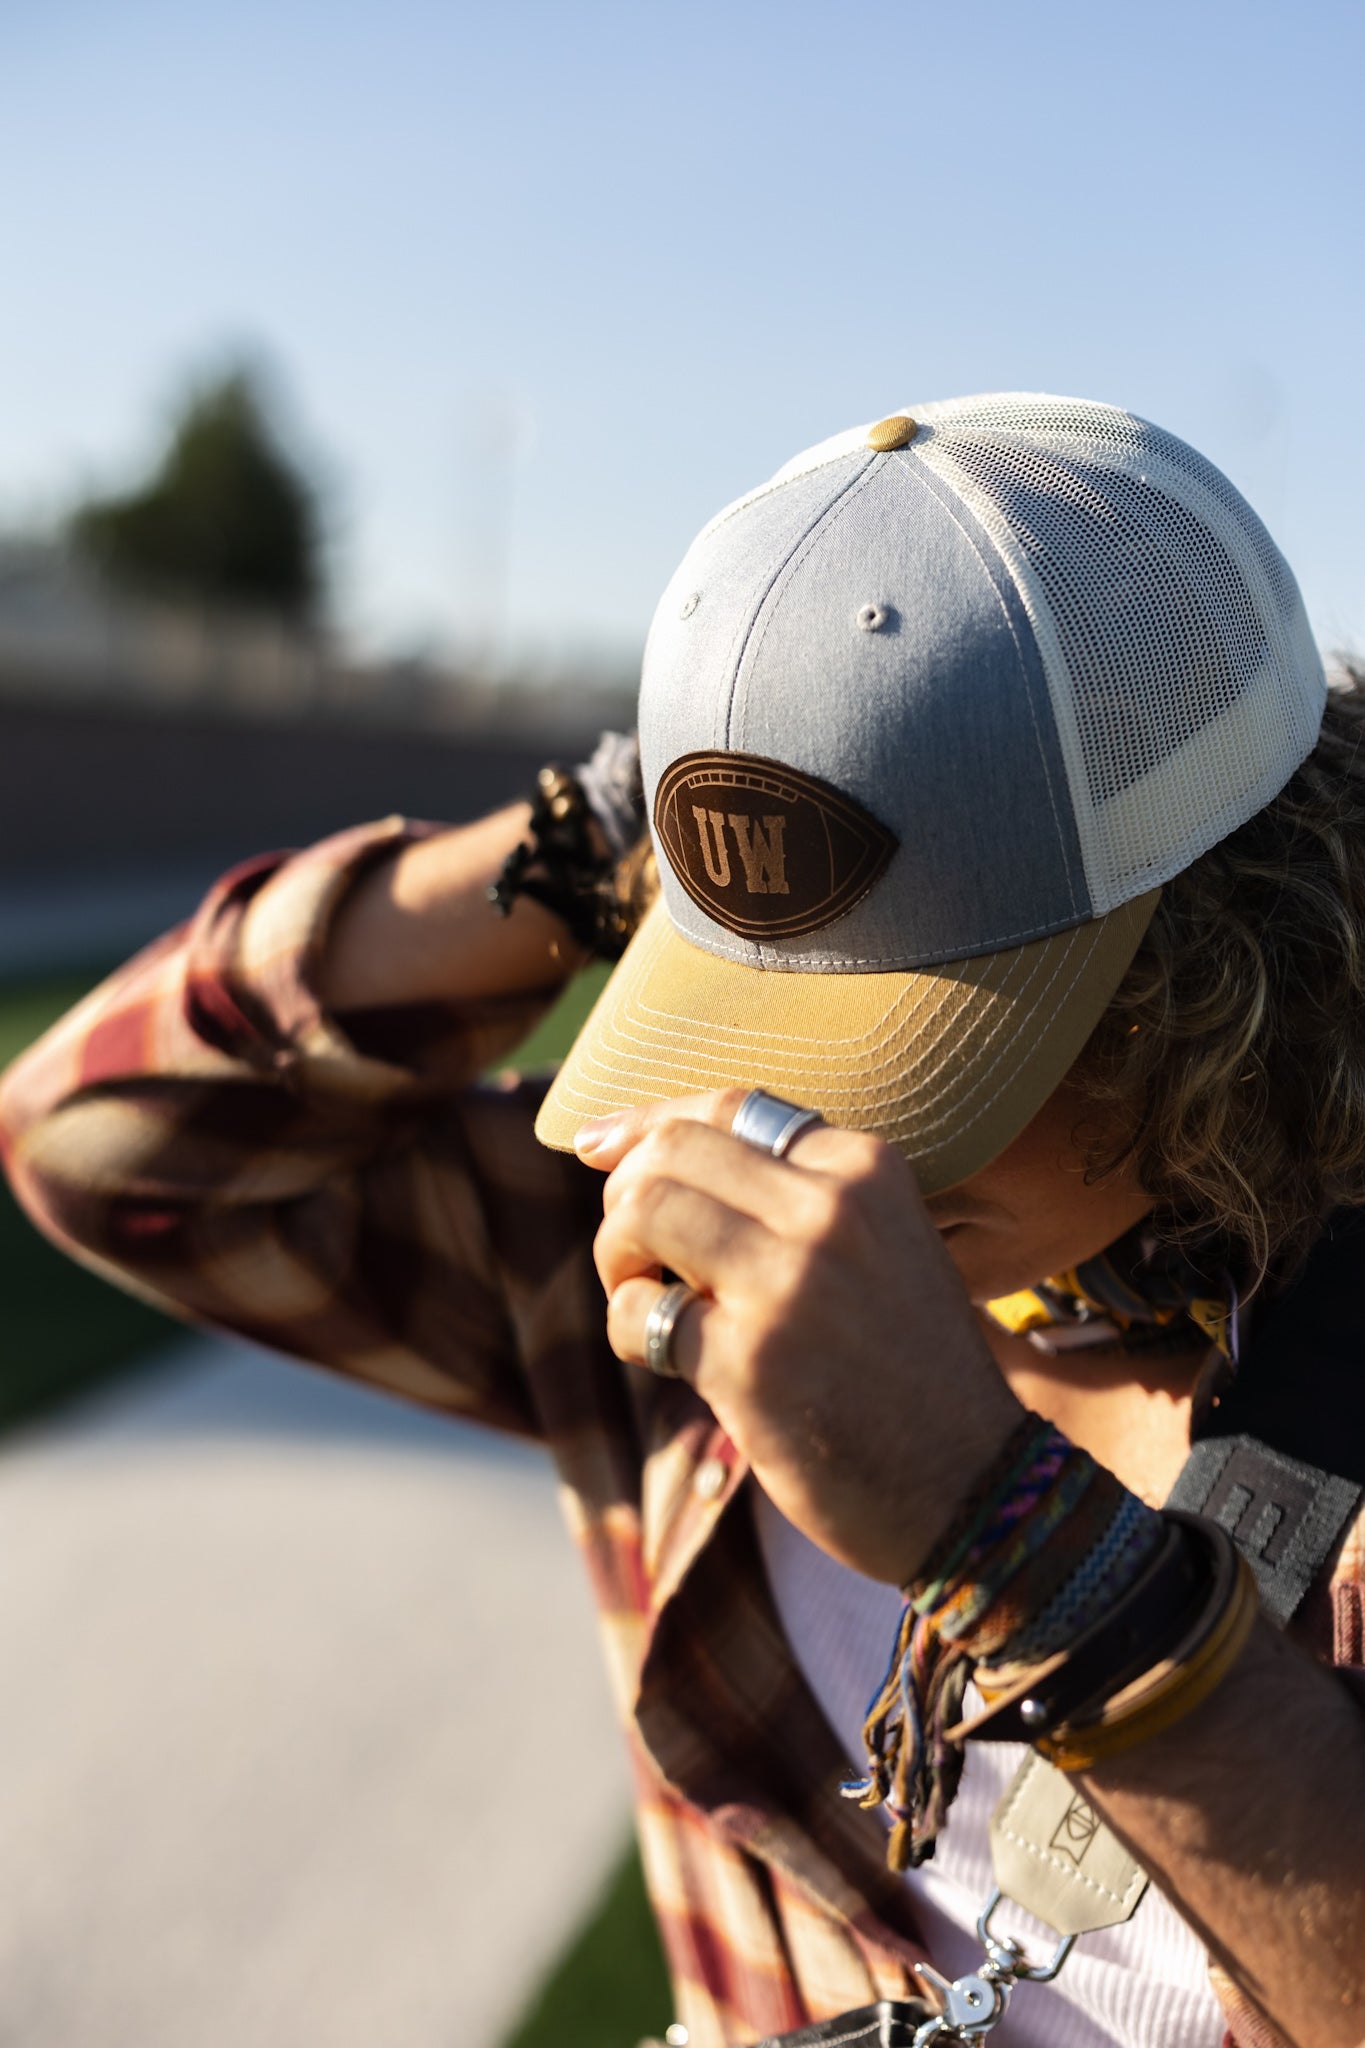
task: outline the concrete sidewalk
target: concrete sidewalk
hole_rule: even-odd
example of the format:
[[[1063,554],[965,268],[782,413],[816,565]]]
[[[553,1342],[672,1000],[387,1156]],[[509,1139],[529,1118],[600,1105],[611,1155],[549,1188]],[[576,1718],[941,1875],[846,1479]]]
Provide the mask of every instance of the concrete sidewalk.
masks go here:
[[[540,1457],[234,1345],[194,1340],[165,1373],[0,1448],[0,2044],[24,2048],[492,2048],[583,1911],[628,1835],[627,1776],[598,1664],[589,1601]]]

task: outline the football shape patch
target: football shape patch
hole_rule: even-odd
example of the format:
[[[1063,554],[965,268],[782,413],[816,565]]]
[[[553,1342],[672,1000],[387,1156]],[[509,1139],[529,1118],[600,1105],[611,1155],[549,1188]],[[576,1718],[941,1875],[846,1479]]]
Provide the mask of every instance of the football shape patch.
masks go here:
[[[803,935],[827,925],[850,909],[877,882],[897,847],[898,839],[857,802],[821,779],[777,761],[747,754],[710,751],[686,754],[670,764],[659,782],[653,807],[657,838],[678,881],[707,916],[737,935],[758,940]]]

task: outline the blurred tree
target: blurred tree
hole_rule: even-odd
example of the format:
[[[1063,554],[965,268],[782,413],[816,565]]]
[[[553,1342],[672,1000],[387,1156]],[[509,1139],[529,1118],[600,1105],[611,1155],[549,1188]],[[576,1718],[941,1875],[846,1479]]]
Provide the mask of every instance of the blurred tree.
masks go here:
[[[221,604],[266,609],[304,622],[316,612],[321,593],[321,520],[313,487],[279,444],[255,379],[237,370],[197,393],[182,412],[159,470],[140,488],[124,496],[94,500],[77,509],[71,520],[71,538],[111,579],[129,586]]]

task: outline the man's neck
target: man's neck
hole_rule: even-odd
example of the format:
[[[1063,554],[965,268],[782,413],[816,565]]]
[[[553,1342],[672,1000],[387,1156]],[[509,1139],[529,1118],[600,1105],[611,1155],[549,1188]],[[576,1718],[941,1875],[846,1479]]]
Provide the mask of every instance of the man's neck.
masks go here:
[[[981,1327],[1003,1376],[1018,1399],[1049,1420],[1111,1470],[1133,1491],[1153,1506],[1161,1506],[1189,1452],[1191,1403],[1195,1384],[1210,1355],[1208,1347],[1192,1344],[1188,1352],[1161,1356],[1050,1354],[1003,1330],[982,1313]]]

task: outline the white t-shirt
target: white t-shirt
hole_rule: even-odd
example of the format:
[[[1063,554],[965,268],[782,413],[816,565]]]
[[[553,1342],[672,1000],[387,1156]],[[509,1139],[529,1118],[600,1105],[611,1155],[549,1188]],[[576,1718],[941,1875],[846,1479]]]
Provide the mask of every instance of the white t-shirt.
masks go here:
[[[1128,1923],[1081,1937],[1053,1985],[1020,1984],[996,2039],[1009,2048],[1220,2048],[1227,2024],[1207,1979],[1204,1947],[1153,1885]],[[802,1674],[856,1767],[863,1766],[861,1732],[869,1697],[884,1671],[903,1605],[898,1590],[841,1566],[787,1522],[754,1484],[754,1521],[775,1605]],[[993,1887],[988,1822],[1025,1752],[1022,1744],[969,1744],[961,1786],[931,1861],[904,1879],[914,1895],[916,1917],[936,1967],[951,1978],[978,1968],[983,1958],[975,1922]],[[1049,1955],[1057,1937],[1022,1911],[1002,1904],[992,1929],[1018,1933],[1032,1956]]]

